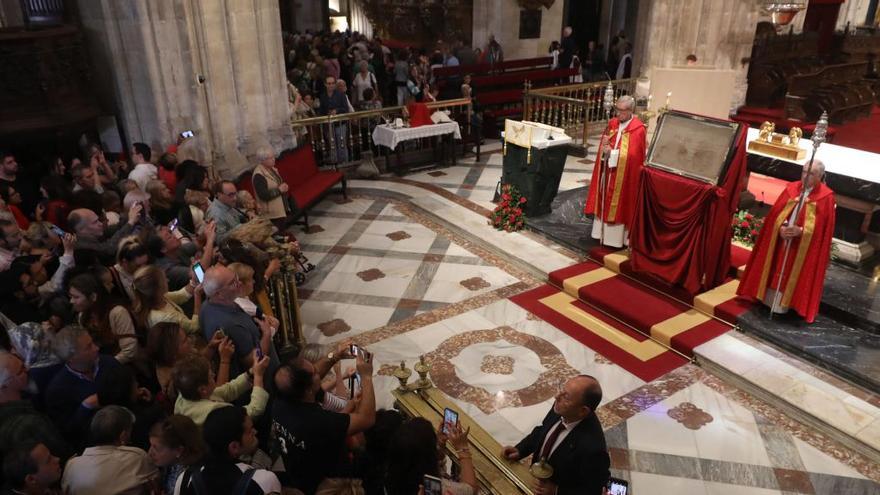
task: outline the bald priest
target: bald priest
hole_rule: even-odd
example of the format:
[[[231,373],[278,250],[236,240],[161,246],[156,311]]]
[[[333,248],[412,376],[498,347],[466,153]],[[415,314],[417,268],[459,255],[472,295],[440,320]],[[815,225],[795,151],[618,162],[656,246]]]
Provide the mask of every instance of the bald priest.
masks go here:
[[[801,181],[791,182],[778,198],[766,217],[737,291],[738,295],[761,301],[777,313],[785,313],[791,308],[811,324],[815,320],[821,299],[826,269],[829,262],[832,236],[834,229],[836,204],[833,191],[822,182],[825,171],[824,163],[816,159],[809,174],[805,165]],[[799,206],[800,193],[806,188],[805,202]]]

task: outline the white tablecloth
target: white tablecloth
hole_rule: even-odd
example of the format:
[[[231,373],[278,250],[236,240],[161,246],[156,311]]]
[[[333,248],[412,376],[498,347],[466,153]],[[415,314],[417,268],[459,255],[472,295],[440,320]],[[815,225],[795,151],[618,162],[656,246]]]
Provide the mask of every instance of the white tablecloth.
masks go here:
[[[413,128],[407,127],[396,129],[384,124],[375,127],[372,136],[374,144],[384,146],[394,150],[399,143],[410,140],[453,133],[455,139],[460,140],[461,136],[460,128],[458,122],[449,122],[439,124],[425,125]]]

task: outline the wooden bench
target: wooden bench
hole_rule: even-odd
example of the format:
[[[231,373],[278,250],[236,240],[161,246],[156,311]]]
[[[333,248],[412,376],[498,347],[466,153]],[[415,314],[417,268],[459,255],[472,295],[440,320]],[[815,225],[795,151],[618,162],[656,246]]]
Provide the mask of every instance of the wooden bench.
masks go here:
[[[347,199],[347,186],[345,176],[337,170],[322,170],[318,168],[314,153],[311,144],[307,143],[297,148],[286,150],[277,158],[276,166],[281,177],[289,186],[288,195],[292,202],[295,209],[292,215],[293,221],[302,217],[304,226],[308,230],[308,210],[322,199],[325,194],[337,184],[341,184],[341,191],[343,198]],[[238,188],[247,190],[256,197],[252,182],[252,170],[242,175],[237,182]]]
[[[476,95],[475,100],[483,114],[483,135],[487,137],[498,137],[500,133],[499,121],[505,118],[517,117],[522,115],[523,90],[526,80],[535,88],[557,85],[560,81],[568,81],[569,77],[577,74],[578,69],[564,69],[533,71],[529,71],[491,76],[481,76],[472,80]]]
[[[506,61],[496,64],[485,63],[447,67],[441,67],[433,69],[433,74],[438,83],[438,87],[443,87],[448,79],[457,77],[460,78],[467,74],[478,74],[501,73],[524,70],[537,69],[550,69],[552,62],[552,57],[541,57]]]

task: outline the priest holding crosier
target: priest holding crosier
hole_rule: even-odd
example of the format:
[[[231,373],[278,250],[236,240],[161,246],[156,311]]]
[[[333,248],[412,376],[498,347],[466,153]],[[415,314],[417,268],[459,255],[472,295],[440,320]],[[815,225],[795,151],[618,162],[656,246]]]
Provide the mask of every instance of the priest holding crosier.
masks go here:
[[[644,125],[633,113],[636,101],[630,96],[626,95],[619,98],[616,103],[617,117],[610,119],[602,138],[596,164],[593,170],[588,196],[584,210],[586,214],[595,214],[591,234],[593,238],[602,240],[605,245],[613,247],[622,247],[627,244],[634,214],[639,182],[646,155],[646,130]]]
[[[791,182],[777,199],[766,218],[736,294],[758,300],[771,307],[772,313],[784,313],[792,308],[810,324],[815,320],[821,299],[826,269],[830,259],[831,241],[834,229],[836,204],[833,191],[822,182],[826,166],[816,158],[811,168],[805,165],[801,181]]]

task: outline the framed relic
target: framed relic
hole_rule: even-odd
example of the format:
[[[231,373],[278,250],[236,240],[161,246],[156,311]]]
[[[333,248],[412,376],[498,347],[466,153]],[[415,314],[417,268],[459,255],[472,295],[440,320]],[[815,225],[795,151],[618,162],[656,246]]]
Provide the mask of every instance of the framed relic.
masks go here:
[[[736,138],[741,126],[739,123],[677,111],[667,111],[658,120],[656,130],[648,152],[646,166],[652,167],[700,181],[718,185],[725,177],[735,150]]]

